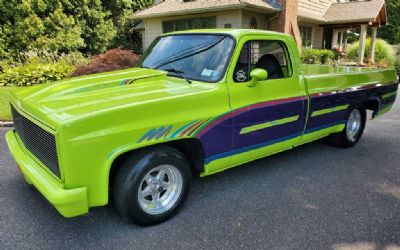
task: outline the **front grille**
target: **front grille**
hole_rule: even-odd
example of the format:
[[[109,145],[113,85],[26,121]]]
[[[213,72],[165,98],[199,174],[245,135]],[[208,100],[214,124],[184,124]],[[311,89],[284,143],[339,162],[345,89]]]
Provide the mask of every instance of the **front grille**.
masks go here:
[[[61,174],[60,172],[57,152],[55,138],[53,134],[49,133],[28,119],[23,116],[11,105],[12,112],[15,130],[21,139],[27,149],[39,160],[52,172],[59,178],[61,178]]]

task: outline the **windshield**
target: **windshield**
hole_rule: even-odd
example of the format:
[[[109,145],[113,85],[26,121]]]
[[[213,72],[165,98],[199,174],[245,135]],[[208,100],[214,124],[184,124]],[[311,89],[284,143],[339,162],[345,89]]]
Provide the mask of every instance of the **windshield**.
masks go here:
[[[211,82],[219,81],[225,73],[227,63],[229,59],[234,43],[232,38],[221,35],[192,35],[173,35],[160,38],[153,44],[142,58],[141,67],[147,68],[151,68],[169,71],[169,75],[180,77],[179,74],[175,73],[170,70],[179,71],[190,79]]]

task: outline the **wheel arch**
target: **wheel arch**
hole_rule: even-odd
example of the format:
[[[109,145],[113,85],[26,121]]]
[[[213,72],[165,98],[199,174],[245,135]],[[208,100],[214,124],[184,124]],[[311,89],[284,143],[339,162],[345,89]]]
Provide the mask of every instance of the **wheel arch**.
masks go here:
[[[193,174],[198,174],[204,171],[204,149],[203,145],[199,139],[193,138],[186,138],[170,141],[157,143],[145,146],[137,147],[128,147],[117,150],[111,154],[114,156],[110,159],[108,165],[108,172],[107,183],[108,193],[110,193],[110,190],[114,184],[114,180],[119,169],[119,167],[125,159],[136,152],[140,150],[145,149],[156,147],[162,145],[166,145],[174,148],[181,152],[188,160]]]
[[[372,116],[373,119],[378,113],[380,109],[380,101],[378,97],[376,97],[368,100],[362,103],[362,104],[365,109],[373,111]]]

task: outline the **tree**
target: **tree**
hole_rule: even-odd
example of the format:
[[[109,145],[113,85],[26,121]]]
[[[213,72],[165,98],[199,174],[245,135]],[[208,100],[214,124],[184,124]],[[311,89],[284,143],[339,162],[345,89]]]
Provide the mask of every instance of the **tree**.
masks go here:
[[[41,53],[67,53],[78,50],[87,54],[94,54],[104,52],[108,47],[110,41],[114,39],[116,32],[111,16],[111,12],[103,10],[102,0],[0,0],[0,26],[2,30],[0,33],[0,51],[4,51],[12,57],[17,58],[22,54],[27,52],[34,51]]]
[[[138,23],[128,18],[134,12],[152,4],[154,0],[0,0],[0,59],[8,57],[22,60],[21,55],[34,51],[40,54],[52,54],[69,53],[77,50],[85,54],[99,54],[112,47],[120,47],[139,51],[140,37],[132,28]]]
[[[378,37],[382,38],[386,40],[392,44],[400,44],[400,1],[398,0],[386,0],[386,3],[388,15],[388,19],[389,24],[378,29]]]
[[[111,47],[121,47],[125,49],[129,49],[135,51],[141,51],[141,38],[139,33],[134,30],[134,28],[139,22],[129,18],[133,13],[137,11],[145,8],[153,4],[155,0],[103,0],[103,5],[106,9],[112,13],[112,19],[117,31],[117,34],[111,43]]]
[[[2,44],[1,49],[14,57],[19,57],[22,52],[35,51],[40,53],[47,52],[68,52],[73,51],[84,46],[84,43],[80,36],[81,34],[81,28],[75,24],[77,23],[72,16],[65,14],[62,4],[56,1],[52,4],[48,4],[41,0],[34,0],[30,1],[26,0],[18,1],[12,0],[10,1],[0,1],[0,26],[2,27],[1,38]]]
[[[81,36],[84,40],[86,46],[81,51],[87,54],[96,54],[104,52],[109,47],[109,43],[113,40],[117,32],[112,20],[111,12],[103,8],[103,4],[101,0],[62,0],[63,4],[65,7],[66,11],[69,15],[73,15],[75,20],[82,30]]]

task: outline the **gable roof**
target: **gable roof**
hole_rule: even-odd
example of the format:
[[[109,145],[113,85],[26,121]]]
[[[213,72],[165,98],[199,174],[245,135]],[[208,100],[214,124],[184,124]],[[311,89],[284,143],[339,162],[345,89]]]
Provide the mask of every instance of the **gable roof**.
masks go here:
[[[280,10],[276,6],[274,7],[265,1],[261,0],[198,0],[194,1],[172,0],[165,0],[148,8],[141,11],[135,12],[132,17],[134,19],[145,19],[154,17],[179,15],[188,14],[207,12],[217,11],[222,10],[244,8],[254,8],[262,12],[275,12]]]
[[[354,21],[355,22],[374,22],[376,18],[377,18],[381,11],[385,6],[385,0],[370,0],[368,1],[364,1],[348,2],[332,4],[325,13],[324,16],[327,22],[334,23],[341,23]],[[386,15],[385,17],[384,23],[386,23]]]
[[[338,2],[338,0],[297,0],[298,2],[298,11],[300,12],[304,12],[309,13],[313,15],[322,17],[332,3]]]
[[[337,3],[332,0],[320,0],[318,1],[310,1],[308,5],[305,1],[299,1],[298,15],[301,19],[308,20],[324,24],[336,24],[368,22],[383,24],[387,23],[387,17],[385,4],[385,0],[363,0]],[[173,16],[226,10],[233,9],[249,9],[267,13],[276,12],[280,11],[280,4],[275,0],[195,0],[191,1],[177,0],[164,0],[146,9],[134,13],[130,18],[141,20],[149,18]]]
[[[372,22],[379,21],[383,24],[386,24],[387,20],[385,4],[385,0],[362,0],[358,1],[336,3],[332,3],[327,9],[324,14],[320,15],[315,13],[311,13],[304,9],[299,9],[298,14],[301,18],[324,23],[329,24],[353,23],[360,22]]]

